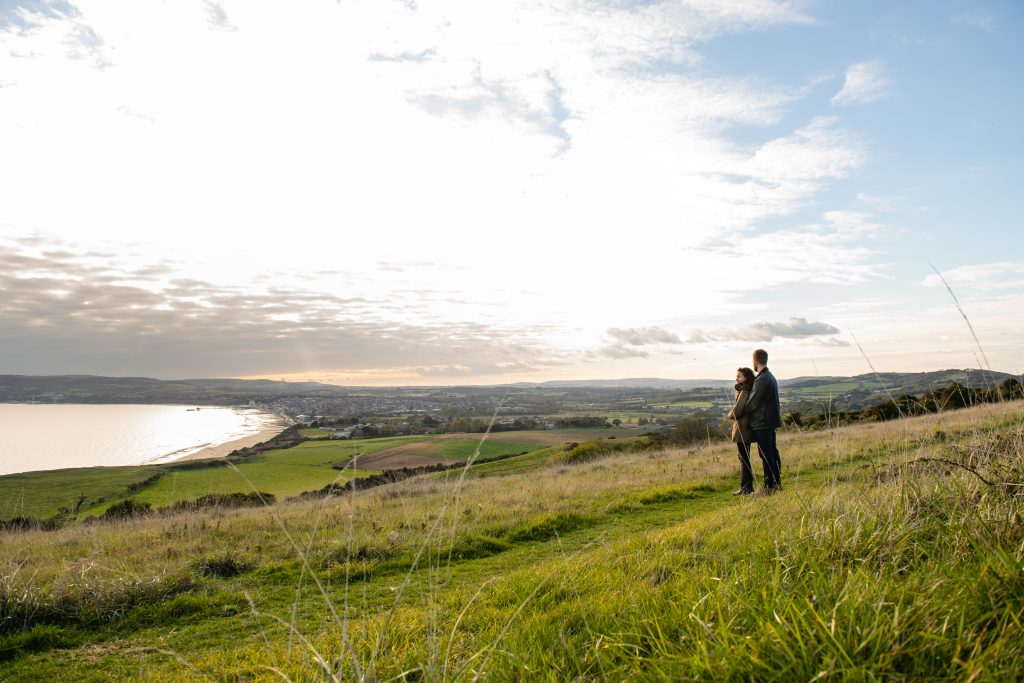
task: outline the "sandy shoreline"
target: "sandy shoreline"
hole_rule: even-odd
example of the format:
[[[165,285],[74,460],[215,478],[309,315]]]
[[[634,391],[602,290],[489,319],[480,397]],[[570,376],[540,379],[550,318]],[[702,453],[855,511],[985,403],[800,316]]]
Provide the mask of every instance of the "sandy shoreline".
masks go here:
[[[167,461],[168,463],[207,459],[222,458],[228,455],[235,450],[252,446],[258,443],[265,442],[279,434],[292,424],[285,417],[279,416],[273,423],[266,426],[255,434],[225,442],[220,444],[205,447],[194,453],[172,460]]]

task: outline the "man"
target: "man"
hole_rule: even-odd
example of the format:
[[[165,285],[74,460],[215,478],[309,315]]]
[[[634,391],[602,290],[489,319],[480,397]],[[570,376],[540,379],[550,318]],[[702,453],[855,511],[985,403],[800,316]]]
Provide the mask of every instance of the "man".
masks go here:
[[[764,349],[758,349],[753,352],[753,365],[756,375],[747,404],[747,412],[751,418],[749,424],[763,464],[764,483],[759,492],[772,493],[781,488],[781,459],[776,443],[776,429],[782,426],[778,385],[776,380],[767,367],[768,354]]]

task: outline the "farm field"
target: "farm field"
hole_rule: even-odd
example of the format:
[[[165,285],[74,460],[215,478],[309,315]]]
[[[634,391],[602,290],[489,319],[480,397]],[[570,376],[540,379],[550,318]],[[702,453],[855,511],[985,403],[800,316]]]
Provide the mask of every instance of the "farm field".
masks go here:
[[[334,433],[334,432],[317,428],[303,428],[299,430],[299,434],[304,437],[310,439],[323,439],[330,438]]]
[[[519,442],[497,439],[492,437],[481,444],[479,440],[471,440],[464,438],[434,438],[422,441],[412,441],[372,452],[340,463],[347,467],[355,466],[361,469],[395,469],[405,467],[416,467],[440,463],[449,464],[465,461],[479,450],[478,460],[487,460],[503,456],[537,450],[538,444],[534,442]]]
[[[639,410],[608,410],[586,411],[571,411],[549,416],[549,419],[555,420],[568,417],[601,417],[610,421],[617,418],[625,425],[636,425],[640,418],[664,418],[679,417],[662,412],[666,406],[672,405],[667,403],[650,404],[650,408]]]
[[[18,516],[32,517],[42,519],[56,515],[62,507],[71,510],[84,507],[92,508],[108,500],[115,500],[124,496],[130,486],[138,485],[163,471],[161,466],[127,466],[117,467],[80,468],[55,471],[43,471],[22,473],[0,476],[0,519],[8,519]]]
[[[354,476],[363,476],[387,469],[464,461],[476,451],[481,434],[444,434],[345,440],[309,440],[289,449],[278,449],[234,460],[235,468],[219,465],[203,466],[196,461],[147,466],[110,468],[89,468],[26,473],[0,477],[0,519],[9,519],[19,515],[43,519],[56,515],[63,507],[77,517],[100,515],[113,504],[128,499],[157,508],[214,494],[249,493],[256,490],[280,499],[319,489],[333,482],[342,482]],[[553,445],[614,434],[617,430],[591,429],[567,429],[493,433],[480,447],[480,460],[541,449]],[[354,473],[341,468],[359,454],[358,470]]]
[[[769,497],[732,497],[737,478],[732,444],[616,454],[572,465],[561,460],[556,447],[469,468],[488,477],[438,473],[337,497],[281,503],[264,509],[202,510],[61,529],[0,534],[0,575],[5,618],[0,624],[0,678],[13,681],[46,679],[251,680],[381,680],[532,679],[540,673],[552,680],[1014,680],[1024,664],[1019,625],[1024,614],[1024,532],[1014,488],[1024,484],[1024,405],[1016,402],[889,422],[780,435],[785,490]],[[921,459],[966,462],[997,485],[988,485],[966,469]]]
[[[169,470],[162,477],[127,496],[140,503],[148,503],[155,507],[165,507],[179,501],[188,501],[212,494],[249,493],[256,491],[273,494],[278,499],[297,495],[303,492],[320,488],[333,482],[341,483],[355,476],[364,476],[376,472],[362,469],[357,471],[332,469],[330,462],[318,461],[315,453],[305,452],[283,455],[270,453],[257,455],[232,467],[227,466]],[[100,514],[102,508],[86,511]]]

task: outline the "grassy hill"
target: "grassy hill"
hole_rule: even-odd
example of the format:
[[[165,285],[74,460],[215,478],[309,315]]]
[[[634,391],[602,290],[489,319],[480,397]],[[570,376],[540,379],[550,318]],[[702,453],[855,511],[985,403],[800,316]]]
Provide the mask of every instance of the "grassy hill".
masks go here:
[[[785,491],[770,497],[731,497],[738,479],[732,445],[613,455],[574,465],[559,447],[332,498],[281,503],[264,509],[210,510],[0,535],[0,680],[296,680],[680,680],[1013,680],[1024,670],[1024,522],[1019,497],[1024,481],[1024,405],[1017,401],[889,422],[780,436]]]
[[[825,410],[829,405],[853,409],[864,408],[903,394],[919,395],[957,383],[977,389],[986,389],[997,386],[1013,376],[1006,373],[973,369],[952,369],[948,370],[914,373],[871,373],[849,377],[801,377],[779,381],[782,401],[792,408],[801,407],[812,412]]]

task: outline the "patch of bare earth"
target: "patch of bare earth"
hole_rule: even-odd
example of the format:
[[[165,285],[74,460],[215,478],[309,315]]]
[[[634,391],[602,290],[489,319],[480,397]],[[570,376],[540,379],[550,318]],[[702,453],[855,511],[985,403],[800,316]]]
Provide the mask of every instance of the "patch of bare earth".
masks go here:
[[[397,446],[359,457],[355,467],[366,470],[382,470],[399,469],[405,467],[417,467],[435,464],[453,464],[463,460],[442,456],[440,445],[436,442],[420,442]],[[352,460],[345,462],[344,467],[354,466]]]

